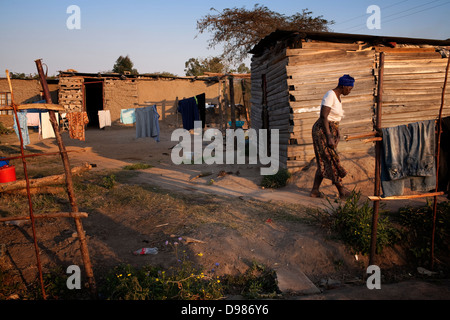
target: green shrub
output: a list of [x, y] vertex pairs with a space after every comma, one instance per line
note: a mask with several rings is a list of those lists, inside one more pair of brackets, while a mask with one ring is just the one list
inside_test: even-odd
[[105, 177], [103, 177], [101, 186], [107, 189], [111, 189], [115, 186], [116, 182], [116, 176], [113, 174], [110, 175]]
[[124, 166], [123, 169], [126, 170], [141, 170], [151, 168], [154, 166], [148, 164], [142, 163], [136, 163], [136, 164]]
[[[322, 220], [334, 231], [338, 233], [339, 237], [357, 253], [366, 254], [370, 252], [372, 224], [373, 210], [371, 203], [367, 200], [361, 204], [360, 202], [361, 192], [352, 191], [351, 195], [344, 201], [339, 202], [338, 207], [333, 207], [330, 203], [330, 208], [321, 214]], [[399, 233], [397, 229], [391, 226], [389, 219], [380, 211], [378, 220], [376, 249], [379, 254], [385, 247], [391, 245], [399, 239]]]
[[288, 180], [291, 176], [291, 173], [286, 169], [280, 169], [276, 174], [272, 175], [267, 175], [263, 177], [261, 184], [262, 187], [267, 188], [280, 188], [286, 186]]
[[249, 269], [247, 269], [245, 273], [235, 276], [226, 276], [224, 279], [224, 285], [230, 293], [239, 294], [248, 299], [272, 298], [276, 297], [278, 293], [280, 293], [277, 283], [276, 276], [276, 272], [272, 269], [262, 264], [253, 261]]

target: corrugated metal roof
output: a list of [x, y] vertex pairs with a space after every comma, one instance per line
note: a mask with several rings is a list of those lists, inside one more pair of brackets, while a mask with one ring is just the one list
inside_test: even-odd
[[328, 32], [291, 31], [283, 30], [277, 30], [264, 38], [248, 52], [252, 54], [257, 54], [261, 52], [266, 48], [274, 44], [279, 41], [288, 40], [295, 38], [302, 39], [318, 40], [341, 43], [352, 43], [358, 41], [363, 41], [369, 44], [374, 45], [388, 44], [390, 42], [395, 42], [398, 44], [421, 45], [444, 46], [450, 46], [450, 39], [445, 40], [410, 38], [403, 37], [383, 36], [379, 36], [355, 34], [338, 33]]

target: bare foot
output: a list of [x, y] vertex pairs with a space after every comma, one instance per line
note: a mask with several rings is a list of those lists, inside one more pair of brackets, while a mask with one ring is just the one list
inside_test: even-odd
[[316, 190], [312, 190], [310, 194], [310, 197], [317, 198], [323, 198], [323, 193], [319, 192], [321, 191]]

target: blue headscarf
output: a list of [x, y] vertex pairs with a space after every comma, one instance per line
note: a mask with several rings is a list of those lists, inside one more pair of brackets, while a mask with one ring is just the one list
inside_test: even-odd
[[347, 74], [346, 74], [339, 78], [339, 82], [338, 85], [343, 86], [349, 86], [353, 87], [354, 85], [355, 79], [349, 75]]

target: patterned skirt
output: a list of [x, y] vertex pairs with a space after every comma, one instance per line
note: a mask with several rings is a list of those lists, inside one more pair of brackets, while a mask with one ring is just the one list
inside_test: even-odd
[[[341, 183], [343, 178], [347, 175], [347, 171], [342, 166], [336, 149], [328, 147], [323, 121], [319, 118], [313, 126], [312, 131], [313, 142], [317, 165], [317, 168], [324, 178], [330, 179], [334, 184]], [[329, 121], [330, 132], [335, 140], [339, 135], [339, 123], [335, 122]]]

